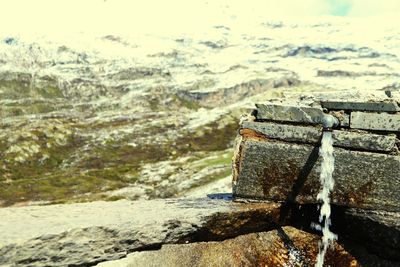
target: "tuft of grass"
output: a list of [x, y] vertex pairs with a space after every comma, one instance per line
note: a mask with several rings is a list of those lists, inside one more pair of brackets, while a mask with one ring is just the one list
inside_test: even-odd
[[2, 92], [1, 97], [3, 99], [18, 99], [25, 98], [30, 96], [30, 77], [26, 77], [25, 79], [15, 80], [0, 80], [0, 88]]
[[58, 87], [49, 85], [51, 86], [43, 87], [37, 87], [34, 89], [38, 94], [44, 98], [54, 99], [55, 98], [62, 98], [64, 97], [62, 91]]
[[224, 150], [232, 146], [235, 137], [237, 132], [238, 126], [238, 121], [234, 120], [226, 124], [222, 127], [216, 122], [206, 125], [202, 127], [201, 133], [188, 133], [183, 136], [176, 141], [176, 145], [172, 145], [172, 147], [176, 146], [176, 150], [183, 152], [196, 151], [219, 151]]
[[178, 106], [181, 106], [186, 108], [190, 110], [197, 110], [202, 107], [198, 102], [187, 99], [186, 98], [175, 95], [174, 98], [174, 99], [177, 103]]
[[2, 99], [12, 99], [16, 100], [26, 98], [44, 98], [51, 99], [62, 98], [64, 97], [62, 91], [58, 87], [54, 85], [54, 81], [49, 81], [45, 84], [39, 85], [31, 84], [31, 80], [30, 75], [25, 75], [17, 79], [4, 80], [0, 80], [0, 88], [2, 92], [0, 95]]

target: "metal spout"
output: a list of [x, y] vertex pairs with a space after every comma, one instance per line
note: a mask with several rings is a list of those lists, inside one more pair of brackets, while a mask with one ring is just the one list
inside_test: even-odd
[[333, 131], [333, 127], [334, 128], [339, 126], [339, 121], [335, 116], [328, 114], [324, 114], [322, 121], [323, 131]]

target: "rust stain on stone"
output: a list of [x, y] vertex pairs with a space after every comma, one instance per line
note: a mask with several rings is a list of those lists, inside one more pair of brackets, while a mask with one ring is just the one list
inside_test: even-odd
[[239, 130], [240, 135], [245, 138], [248, 138], [253, 140], [260, 141], [268, 139], [265, 135], [259, 132], [253, 130], [251, 129], [243, 128]]
[[232, 179], [233, 185], [236, 185], [239, 175], [241, 168], [241, 164], [244, 153], [243, 149], [244, 149], [243, 143], [244, 141], [242, 136], [240, 135], [238, 135], [235, 140], [235, 148], [232, 159]]
[[[281, 242], [275, 242], [270, 245], [269, 257], [259, 259], [258, 263], [263, 265], [254, 265], [257, 266], [315, 266], [318, 253], [318, 246], [319, 236], [312, 236], [299, 232], [288, 231], [283, 228], [277, 230]], [[334, 242], [334, 246], [329, 248], [325, 257], [324, 266], [332, 266], [355, 267], [360, 266], [354, 257], [344, 250], [341, 246]]]
[[312, 196], [316, 196], [320, 190], [320, 188], [321, 186], [319, 181], [317, 180], [310, 180], [305, 183], [302, 189], [302, 194]]
[[233, 172], [232, 178], [233, 176], [232, 181], [234, 185], [236, 185], [241, 169], [241, 164], [243, 160], [243, 157], [245, 153], [245, 147], [244, 143], [248, 140], [254, 140], [258, 141], [265, 140], [267, 139], [265, 135], [256, 131], [250, 129], [244, 128], [243, 128], [239, 130], [239, 134], [237, 138], [236, 139], [236, 143], [234, 153], [232, 160], [232, 174]]
[[260, 231], [271, 230], [275, 228], [278, 223], [280, 211], [280, 204], [269, 202], [260, 202], [258, 203], [233, 203], [231, 212], [227, 213], [217, 213], [209, 217], [205, 226], [198, 230], [198, 231], [194, 236], [183, 239], [183, 241], [189, 240], [192, 241], [219, 240], [253, 232]]
[[[218, 242], [203, 242], [180, 245], [165, 245], [159, 250], [142, 253], [136, 257], [134, 266], [148, 266], [149, 261], [155, 266], [230, 266], [234, 267], [245, 266], [279, 267], [288, 266], [308, 266], [310, 267], [315, 265], [318, 252], [318, 243], [321, 237], [304, 232], [292, 227], [277, 227], [279, 228], [268, 232], [261, 232], [244, 235]], [[338, 244], [334, 243], [327, 253], [324, 266], [357, 267], [359, 266], [355, 258], [348, 253]]]
[[290, 198], [296, 184], [300, 170], [294, 163], [288, 162], [281, 162], [280, 164], [276, 164], [271, 162], [268, 166], [263, 169], [263, 179], [262, 181], [263, 195], [267, 198], [280, 201], [285, 201]]
[[365, 207], [366, 203], [370, 197], [370, 195], [373, 189], [374, 185], [373, 186], [373, 181], [369, 181], [357, 188], [350, 188], [352, 189], [347, 188], [345, 189], [339, 188], [333, 191], [332, 196], [333, 199], [337, 202], [343, 204], [360, 207]]
[[335, 244], [333, 250], [332, 248], [328, 249], [326, 254], [325, 257], [325, 265], [330, 266], [341, 266], [356, 267], [360, 266], [360, 265], [354, 257], [343, 249], [344, 248], [340, 246], [336, 244]]

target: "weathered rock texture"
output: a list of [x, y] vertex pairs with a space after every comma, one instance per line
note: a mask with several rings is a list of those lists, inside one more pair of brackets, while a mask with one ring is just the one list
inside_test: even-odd
[[213, 240], [220, 240], [252, 232], [270, 230], [276, 228], [276, 222], [279, 216], [279, 204], [269, 203], [245, 204], [220, 200], [196, 199], [184, 199], [182, 200], [172, 200], [99, 202], [81, 204], [25, 207], [0, 209], [0, 265], [25, 266], [89, 266], [100, 262], [119, 259], [134, 251], [158, 248], [161, 244]]
[[396, 212], [374, 211], [358, 209], [349, 209], [345, 211], [344, 215], [341, 219], [341, 222], [338, 220], [334, 222], [341, 226], [341, 233], [361, 243], [365, 244], [368, 250], [372, 251], [376, 254], [383, 258], [399, 262], [400, 260], [400, 213]]
[[400, 161], [398, 132], [400, 124], [397, 101], [348, 102], [322, 101], [320, 106], [317, 101], [308, 102], [308, 105], [278, 103], [256, 104], [257, 109], [253, 111], [256, 120], [247, 120], [242, 122], [233, 163], [233, 194], [236, 199], [251, 199], [268, 200], [287, 203], [317, 203], [317, 195], [321, 187], [319, 179], [320, 167], [319, 149], [322, 136], [322, 124], [328, 113], [338, 118], [350, 117], [349, 124], [340, 123], [332, 132], [335, 159], [333, 177], [336, 183], [330, 198], [333, 204], [357, 208], [400, 212]]
[[[274, 141], [269, 141], [259, 137], [245, 137], [241, 142], [239, 158], [236, 162], [235, 168], [238, 168], [238, 175], [235, 179], [233, 190], [235, 196], [241, 198], [256, 198], [283, 202], [294, 201], [301, 203], [317, 203], [316, 198], [321, 186], [319, 180], [320, 167], [319, 146], [315, 146]], [[400, 211], [400, 177], [396, 170], [400, 170], [400, 157], [396, 156], [367, 152], [351, 151], [335, 147], [334, 153], [335, 159], [335, 169], [333, 175], [335, 182], [335, 187], [331, 196], [332, 203], [345, 206]]]
[[[398, 252], [400, 249], [400, 212], [377, 211], [354, 208], [348, 208], [343, 206], [331, 205], [331, 231], [338, 235], [338, 242], [360, 262], [362, 266], [369, 267], [400, 266], [400, 256]], [[313, 232], [310, 226], [318, 222], [320, 214], [319, 205], [315, 204], [310, 204], [302, 205], [290, 203], [282, 206], [281, 215], [290, 217], [285, 221], [285, 225], [290, 225], [302, 230]]]
[[258, 120], [272, 120], [277, 121], [296, 122], [312, 124], [316, 124], [320, 123], [324, 113], [323, 112], [322, 108], [317, 108], [305, 106], [295, 106], [273, 105], [269, 105], [257, 104], [257, 111], [256, 116]]
[[[143, 266], [153, 267], [163, 266], [167, 267], [202, 266], [206, 267], [211, 266], [272, 266], [276, 267], [285, 266], [314, 266], [316, 262], [316, 257], [318, 253], [318, 243], [319, 237], [296, 229], [292, 227], [284, 227], [268, 232], [252, 233], [221, 242], [207, 242], [179, 245], [165, 245], [160, 250], [154, 251], [137, 252], [130, 255], [125, 259], [106, 263], [99, 264], [98, 267], [117, 266], [142, 267]], [[325, 259], [325, 266], [360, 266], [355, 259], [350, 255], [339, 245], [335, 244], [328, 252]]]
[[[310, 224], [318, 220], [318, 211], [314, 205], [284, 207], [276, 203], [238, 203], [221, 200], [195, 199], [172, 200], [99, 202], [67, 205], [38, 206], [0, 209], [0, 266], [90, 266], [104, 262], [104, 266], [255, 266], [262, 264], [269, 266], [314, 266], [319, 237], [290, 227], [281, 227], [281, 225], [292, 225], [299, 229], [310, 231]], [[326, 262], [332, 266], [358, 266], [358, 260], [372, 259], [362, 266], [370, 267], [385, 266], [398, 266], [400, 242], [399, 213], [366, 211], [333, 206], [333, 231], [338, 234], [340, 245], [345, 238], [345, 250], [337, 244], [327, 253]], [[345, 251], [353, 251], [353, 246], [347, 246], [347, 239], [367, 248], [370, 252], [350, 255]], [[186, 244], [171, 246], [167, 244]]]
[[[268, 138], [292, 142], [308, 143], [310, 144], [319, 145], [321, 138], [321, 127], [300, 126], [263, 122], [265, 123], [251, 122], [246, 122], [248, 121], [242, 123], [242, 131], [248, 129], [258, 132]], [[350, 148], [371, 151], [383, 151], [388, 152], [395, 149], [396, 135], [380, 135], [376, 134], [334, 130], [332, 135], [333, 139], [333, 145], [339, 147]]]
[[390, 112], [396, 112], [400, 111], [400, 109], [396, 101], [390, 100], [386, 100], [388, 101], [374, 102], [355, 102], [333, 101], [322, 101], [320, 105], [324, 108], [335, 110], [340, 110], [363, 111], [367, 111]]
[[368, 130], [391, 131], [400, 132], [400, 114], [375, 113], [357, 112], [352, 112], [351, 115], [351, 125], [350, 123], [351, 128], [365, 129]]

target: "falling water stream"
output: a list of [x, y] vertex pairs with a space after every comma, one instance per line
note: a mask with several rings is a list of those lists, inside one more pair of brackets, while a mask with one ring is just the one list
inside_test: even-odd
[[317, 226], [317, 230], [318, 229], [322, 231], [322, 239], [319, 243], [319, 254], [318, 252], [316, 267], [322, 267], [324, 262], [324, 258], [326, 253], [329, 246], [337, 237], [330, 229], [331, 221], [330, 217], [331, 213], [330, 198], [330, 193], [333, 189], [334, 185], [334, 180], [332, 175], [334, 168], [333, 144], [332, 135], [332, 131], [323, 131], [323, 135], [320, 149], [319, 153], [322, 158], [320, 180], [322, 187], [321, 191], [317, 194], [317, 200], [323, 201], [320, 210], [319, 222], [322, 224]]

